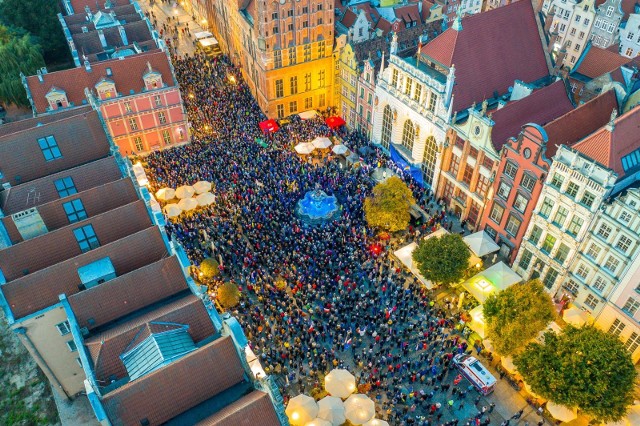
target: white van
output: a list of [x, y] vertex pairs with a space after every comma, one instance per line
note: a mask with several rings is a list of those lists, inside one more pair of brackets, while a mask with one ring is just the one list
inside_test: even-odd
[[490, 394], [494, 390], [497, 380], [482, 364], [482, 363], [472, 356], [464, 354], [458, 354], [453, 359], [453, 361], [464, 377], [468, 379], [477, 389], [481, 394], [486, 395]]

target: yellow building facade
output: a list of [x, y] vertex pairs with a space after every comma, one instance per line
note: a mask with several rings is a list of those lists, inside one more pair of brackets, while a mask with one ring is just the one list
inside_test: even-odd
[[356, 104], [358, 79], [359, 77], [358, 65], [353, 48], [351, 43], [346, 43], [339, 53], [339, 58], [337, 63], [338, 75], [336, 82], [338, 86], [339, 99], [336, 102], [340, 116], [346, 121], [348, 127], [355, 128], [357, 123]]

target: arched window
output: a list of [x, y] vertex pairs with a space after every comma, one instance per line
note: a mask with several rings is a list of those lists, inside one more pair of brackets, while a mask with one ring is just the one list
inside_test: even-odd
[[436, 162], [438, 150], [437, 144], [435, 138], [432, 136], [428, 136], [425, 142], [425, 146], [424, 157], [422, 166], [424, 177], [424, 181], [432, 188], [434, 183], [433, 181], [436, 167]]
[[415, 139], [415, 128], [411, 120], [406, 120], [403, 127], [402, 141], [402, 145], [407, 148], [411, 152], [412, 152]]
[[390, 106], [386, 105], [384, 108], [383, 113], [382, 127], [381, 136], [381, 144], [385, 149], [389, 149], [391, 138], [393, 122], [393, 114]]

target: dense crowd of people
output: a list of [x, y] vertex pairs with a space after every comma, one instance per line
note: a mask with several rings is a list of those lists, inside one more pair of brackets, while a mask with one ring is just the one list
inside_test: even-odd
[[[213, 60], [200, 55], [173, 59], [192, 126], [192, 144], [150, 154], [144, 160], [153, 190], [195, 183], [200, 180], [213, 181], [216, 203], [168, 222], [167, 233], [182, 244], [194, 265], [209, 257], [222, 260], [220, 268], [223, 279], [235, 281], [244, 296], [236, 312], [253, 349], [267, 371], [275, 376], [285, 398], [322, 388], [322, 377], [334, 367], [344, 367], [356, 374], [359, 383], [377, 402], [378, 416], [395, 425], [489, 425], [493, 405], [482, 406], [478, 393], [464, 380], [460, 380], [451, 360], [454, 355], [471, 349], [454, 328], [459, 319], [445, 305], [437, 304], [426, 289], [396, 265], [390, 255], [393, 242], [382, 240], [365, 222], [362, 203], [374, 185], [369, 175], [375, 165], [393, 167], [378, 150], [372, 150], [361, 167], [348, 167], [330, 154], [318, 164], [296, 154], [292, 147], [299, 142], [309, 141], [318, 136], [337, 136], [354, 151], [368, 143], [361, 133], [330, 130], [321, 117], [304, 121], [294, 117], [277, 132], [265, 135], [258, 126], [265, 118], [239, 73], [224, 56]], [[317, 185], [337, 198], [343, 209], [340, 218], [323, 226], [306, 226], [294, 213], [296, 202]], [[419, 203], [432, 217], [423, 225], [423, 233], [442, 224], [447, 225], [449, 218], [429, 193], [405, 176]], [[378, 254], [370, 248], [380, 243], [385, 250]], [[460, 414], [474, 404], [474, 416]], [[421, 234], [413, 228], [407, 238]]]

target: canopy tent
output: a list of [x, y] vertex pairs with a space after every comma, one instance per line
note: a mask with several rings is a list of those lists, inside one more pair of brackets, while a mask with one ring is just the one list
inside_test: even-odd
[[164, 212], [167, 216], [171, 218], [179, 216], [182, 213], [182, 209], [180, 208], [178, 204], [172, 203], [174, 204], [167, 204], [164, 208]]
[[331, 116], [333, 117], [328, 117], [325, 121], [328, 126], [333, 129], [337, 128], [347, 123], [341, 117], [337, 116]]
[[205, 192], [196, 196], [195, 198], [199, 206], [204, 206], [212, 204], [215, 202], [215, 195], [209, 192]]
[[487, 269], [477, 274], [463, 283], [463, 287], [481, 303], [484, 303], [487, 298], [492, 294], [503, 290], [514, 284], [523, 281], [520, 276], [503, 262], [498, 262]]
[[[418, 244], [413, 242], [395, 251], [394, 254], [404, 266], [408, 268], [413, 275], [429, 289], [434, 288], [433, 284], [422, 275], [417, 268], [417, 266], [413, 260], [412, 255], [413, 251], [417, 248]], [[439, 237], [449, 233], [446, 229], [441, 228], [426, 236], [425, 238]]]
[[356, 390], [356, 384], [355, 377], [348, 371], [344, 369], [334, 369], [325, 376], [325, 389], [330, 395], [342, 398], [346, 398]]
[[335, 145], [332, 149], [332, 152], [336, 154], [341, 155], [345, 154], [345, 153], [350, 150], [344, 145], [340, 144], [339, 145]]
[[548, 402], [546, 405], [547, 412], [548, 410], [551, 416], [558, 420], [562, 422], [568, 422], [573, 420], [577, 418], [577, 411], [575, 408], [571, 408], [551, 402]]
[[309, 422], [304, 425], [306, 426], [333, 426], [331, 422], [328, 421], [318, 417]]
[[377, 167], [373, 172], [371, 176], [374, 181], [378, 183], [385, 181], [388, 178], [397, 174], [392, 170], [388, 168], [382, 167]]
[[469, 316], [470, 314], [472, 320], [467, 324], [469, 328], [475, 332], [483, 339], [486, 337], [486, 325], [484, 316], [483, 311], [483, 305], [479, 305], [473, 309], [469, 312]]
[[588, 322], [589, 318], [589, 314], [582, 310], [574, 306], [572, 306], [564, 311], [562, 316], [564, 321], [572, 325], [577, 326], [581, 326]]
[[185, 198], [180, 200], [177, 204], [183, 211], [189, 211], [194, 209], [198, 207], [198, 201], [194, 198]]
[[157, 199], [164, 201], [172, 200], [175, 196], [175, 190], [171, 188], [163, 188], [159, 190], [158, 190], [155, 195]]
[[372, 419], [375, 414], [375, 404], [369, 397], [363, 394], [352, 394], [344, 403], [345, 409], [345, 413], [347, 420], [356, 425], [360, 425]]
[[512, 357], [508, 356], [510, 357], [502, 357], [501, 360], [501, 364], [504, 369], [511, 374], [515, 373], [517, 369], [513, 362], [513, 361]]
[[304, 120], [311, 119], [317, 116], [318, 115], [316, 110], [307, 110], [309, 111], [305, 111], [298, 114], [299, 117]]
[[205, 181], [198, 181], [193, 185], [194, 191], [195, 189], [196, 194], [201, 194], [210, 191], [212, 187], [212, 183]]
[[294, 149], [298, 154], [305, 155], [309, 154], [314, 151], [315, 148], [313, 144], [308, 142], [306, 143], [300, 143], [296, 145]]
[[357, 152], [361, 155], [365, 156], [371, 153], [372, 155], [375, 151], [370, 147], [365, 145], [357, 149]]
[[371, 419], [371, 420], [363, 424], [363, 426], [389, 426], [389, 423], [386, 421], [378, 419]]
[[175, 192], [175, 197], [180, 198], [178, 199], [183, 199], [192, 197], [195, 193], [195, 189], [191, 186], [185, 185], [178, 187]]
[[322, 149], [326, 149], [332, 146], [333, 145], [332, 141], [328, 138], [326, 137], [316, 137], [311, 143], [315, 148]]
[[264, 133], [277, 132], [275, 131], [279, 130], [279, 126], [275, 119], [270, 119], [259, 123], [259, 126]]
[[213, 34], [207, 31], [203, 31], [199, 32], [196, 32], [194, 35], [195, 39], [198, 40], [213, 37]]
[[144, 168], [140, 162], [136, 162], [132, 167], [132, 170], [137, 182], [141, 186], [147, 186], [149, 183], [148, 179], [144, 170]]
[[352, 152], [346, 157], [346, 159], [348, 164], [354, 164], [352, 165], [360, 164], [360, 157], [356, 154]]
[[292, 425], [298, 425], [302, 426], [316, 418], [318, 411], [318, 406], [315, 400], [309, 396], [302, 394], [300, 394], [290, 399], [285, 411]]
[[318, 405], [319, 409], [317, 415], [320, 418], [329, 421], [334, 426], [342, 425], [346, 421], [344, 404], [340, 398], [333, 396], [327, 396], [318, 401]]
[[474, 254], [478, 256], [478, 257], [482, 257], [488, 254], [498, 251], [500, 248], [490, 236], [483, 231], [480, 231], [473, 234], [471, 234], [463, 238], [464, 241]]

